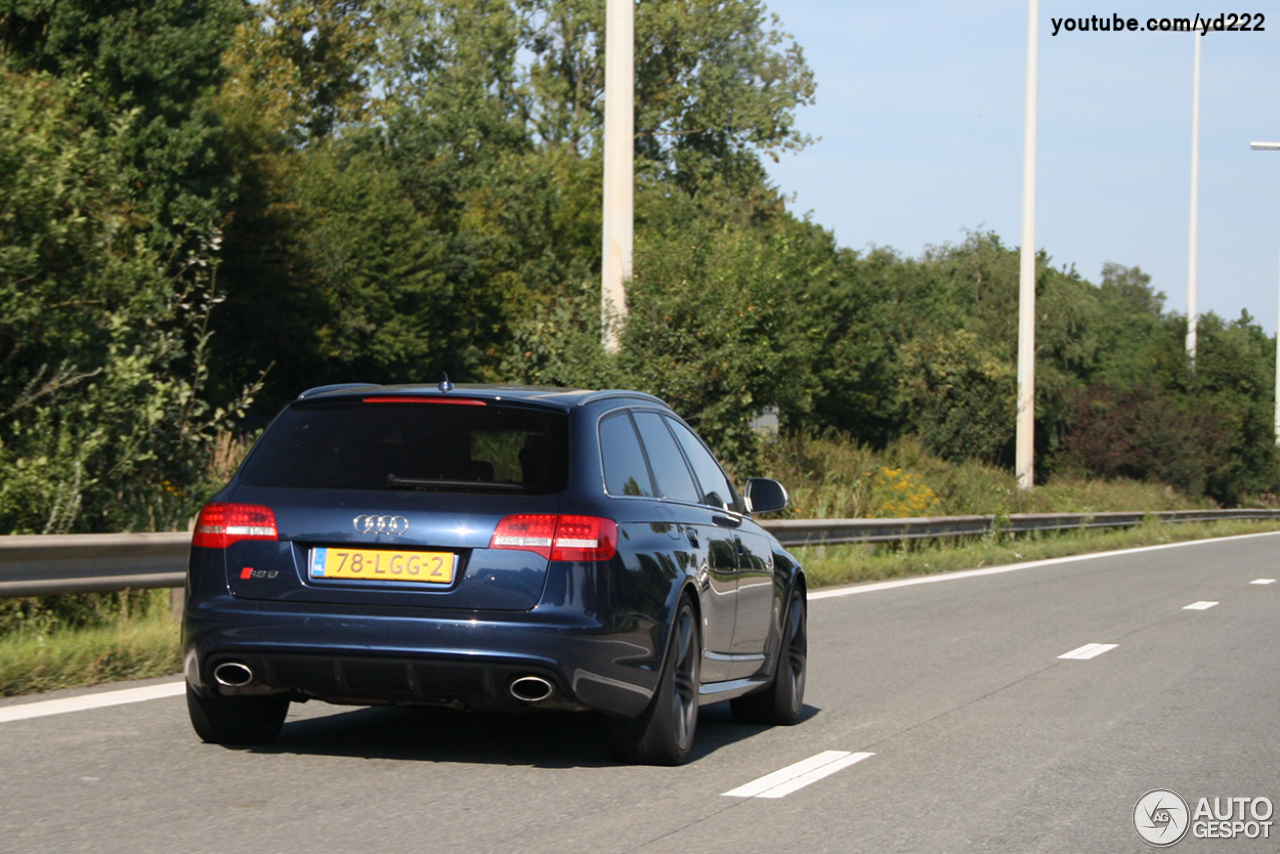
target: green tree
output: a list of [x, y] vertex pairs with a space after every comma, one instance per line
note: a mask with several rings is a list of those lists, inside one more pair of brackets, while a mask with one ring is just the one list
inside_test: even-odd
[[232, 191], [211, 99], [222, 79], [220, 59], [246, 9], [241, 0], [108, 0], [0, 0], [0, 53], [15, 72], [43, 72], [67, 79], [82, 79], [81, 88], [71, 108], [79, 122], [106, 132], [122, 110], [134, 113], [130, 132], [123, 142], [123, 167], [145, 188], [137, 203], [146, 204], [154, 225], [148, 237], [156, 245], [180, 255], [198, 244], [199, 234], [217, 223]]
[[811, 427], [818, 429], [833, 429], [880, 448], [907, 429], [909, 415], [908, 402], [899, 391], [903, 378], [903, 348], [922, 337], [953, 331], [961, 321], [929, 266], [882, 248], [860, 255], [846, 249], [837, 249], [828, 234], [824, 236], [833, 259], [824, 277], [807, 276], [816, 301], [810, 318], [818, 334], [814, 365], [819, 381]]
[[817, 306], [807, 282], [822, 275], [831, 258], [829, 248], [804, 225], [782, 215], [765, 227], [732, 212], [733, 198], [693, 200], [673, 191], [647, 212], [646, 237], [637, 244], [636, 273], [627, 296], [631, 312], [624, 330], [620, 366], [630, 382], [667, 400], [715, 443], [720, 454], [733, 465], [753, 461], [757, 438], [747, 423], [751, 417], [776, 406], [788, 423], [797, 423], [811, 410], [814, 391], [812, 313]]
[[997, 358], [980, 346], [977, 336], [965, 329], [948, 334], [918, 339], [903, 347], [903, 393], [910, 406], [912, 432], [918, 433], [929, 450], [949, 461], [974, 460], [992, 462], [1004, 457], [1013, 438], [1016, 415], [1014, 370], [1007, 360]]
[[256, 110], [260, 122], [283, 132], [288, 140], [296, 144], [329, 137], [338, 127], [365, 119], [369, 100], [370, 66], [377, 54], [377, 8], [367, 0], [265, 0], [250, 7], [250, 17], [238, 26], [222, 64], [229, 78], [222, 94], [223, 102], [238, 102], [239, 108]]
[[18, 533], [84, 530], [166, 529], [183, 524], [207, 483], [207, 447], [224, 416], [203, 402], [205, 321], [217, 299], [210, 273], [218, 235], [208, 232], [205, 245], [176, 261], [162, 256], [147, 239], [155, 227], [127, 167], [134, 114], [119, 114], [105, 132], [85, 124], [78, 115], [85, 82], [38, 73], [17, 73], [0, 67], [0, 319], [0, 531]]
[[[689, 190], [713, 174], [730, 180], [739, 191], [756, 193], [764, 179], [758, 158], [801, 149], [811, 140], [796, 128], [795, 109], [812, 102], [816, 84], [799, 48], [758, 0], [724, 4], [715, 0], [643, 0], [636, 5], [636, 155], [658, 165]], [[542, 143], [566, 146], [581, 156], [599, 144], [603, 122], [604, 4], [579, 0], [516, 0], [523, 22], [522, 43], [535, 57], [523, 78], [521, 109]]]
[[325, 292], [323, 260], [312, 252], [314, 215], [303, 199], [306, 182], [329, 172], [308, 167], [313, 155], [327, 157], [333, 131], [368, 120], [370, 63], [376, 49], [377, 21], [369, 4], [351, 0], [300, 3], [289, 0], [272, 0], [252, 5], [222, 60], [226, 81], [214, 102], [233, 172], [236, 195], [224, 225], [225, 244], [219, 278], [228, 300], [214, 317], [213, 394], [220, 401], [234, 400], [240, 382], [269, 369], [261, 398], [269, 409], [342, 368], [328, 361], [323, 337], [337, 325], [338, 308]]

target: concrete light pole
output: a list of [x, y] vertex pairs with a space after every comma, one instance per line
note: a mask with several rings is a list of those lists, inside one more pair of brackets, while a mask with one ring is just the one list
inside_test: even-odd
[[1186, 349], [1190, 363], [1194, 369], [1197, 351], [1198, 314], [1197, 303], [1198, 243], [1198, 181], [1200, 105], [1201, 49], [1202, 35], [1193, 31], [1194, 47], [1191, 178], [1187, 313], [1188, 325], [1186, 339]]
[[602, 261], [602, 344], [608, 353], [618, 352], [621, 325], [627, 313], [625, 283], [631, 274], [634, 236], [634, 0], [607, 0], [605, 44], [605, 92]]
[[1036, 268], [1035, 216], [1036, 144], [1038, 56], [1038, 0], [1029, 0], [1029, 11], [1025, 108], [1022, 237], [1020, 256], [1019, 315], [1017, 383], [1016, 471], [1018, 486], [1025, 491], [1033, 487], [1034, 479], [1035, 352], [1035, 290]]
[[[1278, 314], [1277, 339], [1276, 374], [1275, 426], [1274, 424], [1276, 442], [1280, 445], [1280, 314]], [[1280, 151], [1280, 142], [1255, 142], [1251, 143], [1251, 150], [1261, 150]]]

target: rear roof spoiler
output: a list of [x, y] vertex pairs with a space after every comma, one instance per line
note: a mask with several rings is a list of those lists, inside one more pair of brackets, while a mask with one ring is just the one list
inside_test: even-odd
[[667, 409], [672, 409], [666, 402], [656, 396], [641, 392], [615, 389], [598, 391], [587, 394], [576, 402], [576, 406], [582, 406], [599, 401], [618, 398], [637, 399], [657, 404]]
[[300, 393], [296, 399], [300, 400], [309, 397], [322, 393], [359, 388], [367, 388], [372, 389], [380, 387], [376, 384], [368, 383], [341, 383], [316, 387], [308, 389]]

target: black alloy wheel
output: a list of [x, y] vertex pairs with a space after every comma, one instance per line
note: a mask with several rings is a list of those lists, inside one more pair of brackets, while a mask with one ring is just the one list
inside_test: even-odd
[[769, 688], [731, 701], [731, 708], [736, 720], [746, 723], [792, 725], [799, 722], [802, 713], [807, 667], [807, 605], [804, 589], [800, 587], [792, 596], [783, 630], [774, 679]]
[[186, 692], [189, 715], [194, 729], [203, 741], [222, 745], [262, 745], [274, 741], [283, 725], [290, 703], [288, 696], [222, 696], [217, 694], [199, 695], [188, 683]]
[[687, 758], [695, 739], [698, 717], [699, 677], [702, 654], [698, 619], [689, 598], [683, 596], [677, 609], [662, 675], [653, 700], [643, 714], [634, 720], [612, 719], [608, 722], [609, 746], [615, 758], [631, 763], [674, 766], [682, 764]]
[[686, 756], [691, 747], [696, 731], [698, 715], [698, 682], [701, 653], [698, 637], [698, 622], [691, 606], [686, 601], [677, 619], [676, 636], [676, 659], [673, 663], [672, 708], [676, 743]]

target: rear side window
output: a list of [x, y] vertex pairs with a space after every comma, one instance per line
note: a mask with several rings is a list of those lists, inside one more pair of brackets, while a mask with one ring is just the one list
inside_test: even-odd
[[566, 414], [493, 404], [473, 405], [411, 402], [371, 403], [355, 402], [296, 404], [287, 409], [261, 439], [240, 474], [240, 482], [253, 486], [334, 489], [403, 489], [445, 491], [550, 494], [562, 491], [568, 483], [568, 418]]
[[650, 412], [638, 412], [634, 414], [636, 425], [648, 455], [659, 494], [663, 497], [693, 503], [700, 503], [700, 495], [682, 455], [673, 437], [664, 424], [664, 419], [659, 414]]
[[630, 417], [625, 411], [604, 417], [599, 424], [599, 435], [606, 489], [610, 495], [652, 497], [654, 493], [647, 463]]
[[724, 509], [741, 509], [738, 505], [737, 496], [720, 466], [698, 438], [686, 427], [681, 423], [667, 418], [667, 423], [671, 426], [693, 469], [702, 490], [701, 503]]

